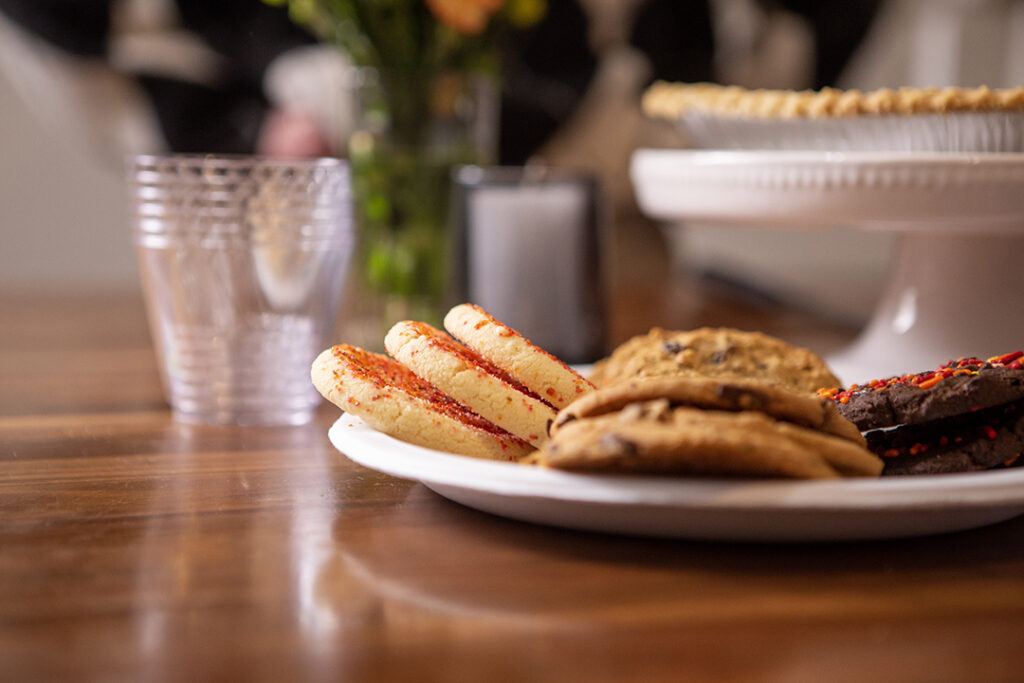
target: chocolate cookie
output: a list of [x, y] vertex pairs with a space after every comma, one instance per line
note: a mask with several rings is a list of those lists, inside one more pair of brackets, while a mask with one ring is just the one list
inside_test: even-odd
[[973, 358], [965, 358], [949, 362], [932, 371], [874, 380], [862, 385], [854, 385], [844, 390], [838, 388], [819, 391], [819, 395], [834, 400], [842, 414], [864, 431], [906, 424], [919, 424], [985, 408], [1024, 398], [1024, 353], [1020, 351], [984, 360]]
[[618, 412], [575, 421], [564, 425], [530, 461], [548, 467], [581, 471], [689, 474], [703, 476], [834, 478], [841, 474], [875, 476], [881, 471], [882, 463], [866, 450], [846, 440], [773, 419], [760, 412], [728, 412], [670, 407], [666, 399], [630, 404]]
[[573, 421], [619, 411], [629, 404], [665, 398], [671, 407], [685, 406], [724, 411], [758, 411], [777, 419], [844, 438], [862, 446], [865, 440], [855, 425], [840, 415], [834, 403], [828, 399], [794, 391], [757, 380], [731, 379], [718, 379], [702, 377], [648, 377], [619, 383], [584, 395], [559, 412], [550, 430], [553, 435], [565, 425]]
[[618, 382], [643, 377], [674, 376], [695, 376], [757, 379], [799, 391], [813, 392], [821, 387], [835, 386], [839, 382], [821, 359], [810, 351], [758, 332], [747, 332], [726, 328], [702, 328], [690, 331], [669, 331], [654, 327], [648, 334], [634, 337], [617, 348], [610, 357], [597, 364], [591, 378], [598, 386], [609, 386]]
[[1021, 464], [1024, 451], [1024, 399], [924, 424], [903, 426], [895, 429], [871, 431], [867, 437], [869, 449], [881, 456], [885, 465], [883, 475], [928, 474], [979, 471]]

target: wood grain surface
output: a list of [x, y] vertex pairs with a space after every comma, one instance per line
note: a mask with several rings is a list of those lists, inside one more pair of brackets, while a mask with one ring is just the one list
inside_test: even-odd
[[[331, 449], [325, 434], [337, 411], [325, 407], [313, 425], [278, 429], [194, 427], [174, 423], [164, 407], [139, 299], [133, 295], [52, 299], [0, 298], [0, 680], [354, 680], [498, 681], [513, 680], [1020, 681], [1024, 663], [1024, 518], [967, 533], [897, 542], [799, 545], [750, 545], [646, 540], [554, 530], [495, 518], [451, 504], [420, 487], [362, 469]], [[704, 319], [744, 319], [742, 307], [732, 306]]]

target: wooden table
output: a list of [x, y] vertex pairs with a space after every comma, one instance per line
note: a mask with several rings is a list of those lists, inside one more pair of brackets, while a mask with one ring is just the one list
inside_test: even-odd
[[175, 425], [162, 402], [140, 304], [136, 296], [53, 300], [0, 298], [0, 680], [438, 680], [481, 681], [528, 680], [1020, 681], [1024, 665], [1024, 518], [973, 532], [909, 541], [839, 545], [747, 545], [646, 540], [559, 531], [495, 518], [448, 503], [419, 486], [363, 470], [332, 450], [324, 434], [337, 411], [325, 408], [314, 425], [270, 430]]

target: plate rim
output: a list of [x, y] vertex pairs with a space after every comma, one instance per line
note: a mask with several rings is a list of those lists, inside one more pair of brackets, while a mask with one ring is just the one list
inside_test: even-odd
[[753, 509], [825, 511], [881, 511], [1024, 506], [1024, 469], [912, 477], [828, 480], [820, 481], [707, 479], [563, 472], [447, 453], [404, 442], [373, 429], [355, 415], [344, 413], [331, 426], [327, 436], [338, 451], [357, 464], [399, 478], [440, 485], [508, 497], [535, 498], [621, 506], [663, 506], [710, 510], [748, 510]]

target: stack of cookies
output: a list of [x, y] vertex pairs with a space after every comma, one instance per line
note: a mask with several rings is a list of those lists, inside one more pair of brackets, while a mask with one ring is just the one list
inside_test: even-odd
[[405, 321], [397, 323], [386, 335], [385, 346], [391, 357], [343, 344], [324, 351], [314, 362], [311, 372], [313, 383], [323, 396], [345, 411], [355, 414], [376, 430], [418, 445], [474, 457], [516, 460], [543, 445], [558, 410], [594, 387], [585, 378], [476, 305], [464, 304], [451, 309], [443, 322], [450, 335], [423, 322]]
[[835, 478], [841, 476], [877, 476], [883, 467], [881, 461], [868, 451], [860, 431], [840, 414], [829, 400], [756, 380], [683, 376], [643, 378], [624, 382], [587, 394], [560, 412], [552, 427], [552, 437], [531, 460], [546, 466], [572, 470], [802, 478]]
[[593, 377], [600, 387], [563, 409], [552, 424], [550, 440], [528, 461], [545, 466], [573, 470], [714, 476], [833, 478], [844, 476], [878, 476], [882, 461], [866, 449], [862, 433], [825, 398], [812, 394], [815, 389], [836, 379], [817, 355], [763, 334], [714, 327], [682, 332], [657, 329], [624, 343], [607, 359], [597, 365]]
[[755, 379], [789, 388], [795, 391], [813, 392], [822, 387], [835, 386], [840, 382], [823, 361], [811, 351], [758, 332], [748, 332], [725, 328], [702, 328], [690, 331], [669, 331], [655, 327], [647, 334], [632, 338], [618, 347], [610, 357], [596, 364], [591, 379], [599, 386], [605, 386], [626, 380], [643, 377], [672, 376], [728, 377]]
[[834, 401], [841, 413], [866, 432], [868, 447], [884, 460], [886, 475], [953, 473], [1003, 468], [1019, 464], [1024, 453], [1024, 352], [1016, 351], [984, 360], [972, 357], [949, 361], [934, 370], [874, 380], [847, 388], [822, 389], [819, 394]]

